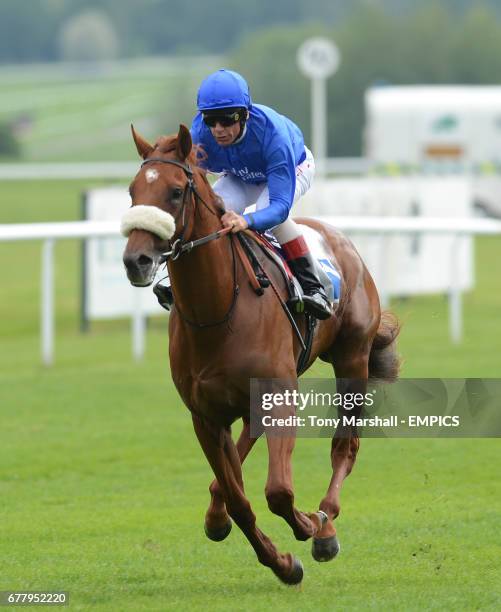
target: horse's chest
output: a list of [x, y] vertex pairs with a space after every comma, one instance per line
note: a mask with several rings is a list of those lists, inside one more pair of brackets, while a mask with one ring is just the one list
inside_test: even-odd
[[225, 374], [216, 371], [195, 373], [184, 371], [177, 374], [173, 372], [173, 380], [184, 402], [189, 410], [212, 421], [216, 421], [226, 425], [243, 415], [249, 404], [248, 399], [248, 392], [237, 383], [232, 383]]

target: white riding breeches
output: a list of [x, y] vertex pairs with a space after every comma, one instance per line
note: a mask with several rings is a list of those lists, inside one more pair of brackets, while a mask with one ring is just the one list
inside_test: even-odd
[[[247, 183], [228, 172], [219, 178], [213, 186], [213, 190], [223, 199], [226, 210], [230, 210], [242, 215], [248, 206], [256, 204], [256, 211], [264, 209], [270, 204], [268, 187], [266, 183], [256, 184]], [[294, 198], [294, 203], [310, 189], [315, 173], [315, 163], [311, 151], [305, 147], [306, 159], [296, 167], [296, 182]], [[278, 242], [282, 245], [302, 235], [300, 228], [292, 219], [288, 218], [282, 223], [271, 229]]]

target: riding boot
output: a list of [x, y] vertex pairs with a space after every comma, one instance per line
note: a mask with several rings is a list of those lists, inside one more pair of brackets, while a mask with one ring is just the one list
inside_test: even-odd
[[309, 252], [307, 255], [287, 262], [296, 278], [299, 282], [304, 293], [303, 297], [304, 309], [317, 318], [322, 320], [328, 318], [333, 315], [333, 310], [318, 277], [312, 257]]
[[153, 291], [159, 303], [162, 307], [168, 311], [170, 311], [174, 301], [172, 290], [170, 286], [160, 284], [160, 281], [153, 286]]
[[[303, 236], [301, 236], [293, 240], [282, 245], [283, 249], [292, 272], [299, 282], [303, 291], [304, 310], [308, 312], [319, 319], [326, 319], [333, 315], [333, 310], [318, 276], [313, 258], [306, 243]], [[298, 300], [292, 304], [294, 311], [299, 312], [303, 305]]]

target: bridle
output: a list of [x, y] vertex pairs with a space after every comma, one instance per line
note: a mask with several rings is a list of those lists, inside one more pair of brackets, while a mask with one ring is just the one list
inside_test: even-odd
[[161, 163], [173, 165], [182, 169], [184, 172], [188, 181], [184, 191], [182, 204], [180, 209], [174, 219], [177, 226], [177, 222], [182, 215], [182, 229], [181, 234], [172, 244], [171, 250], [162, 254], [160, 258], [160, 263], [165, 263], [169, 258], [173, 261], [179, 258], [182, 254], [190, 251], [194, 248], [221, 237], [230, 232], [232, 228], [225, 228], [194, 241], [183, 242], [184, 237], [187, 228], [187, 224], [185, 220], [186, 204], [193, 197], [194, 202], [199, 201], [214, 215], [216, 214], [199, 193], [194, 182], [194, 173], [190, 166], [174, 160], [159, 158], [147, 158], [141, 163], [141, 168], [148, 163]]
[[185, 218], [186, 206], [189, 201], [193, 202], [194, 214], [195, 214], [197, 201], [202, 203], [210, 213], [217, 216], [217, 214], [202, 197], [196, 188], [193, 171], [190, 166], [175, 160], [152, 157], [144, 159], [140, 168], [149, 163], [161, 163], [173, 165], [182, 169], [186, 175], [187, 181], [184, 191], [181, 208], [174, 218], [177, 227], [177, 222], [181, 217], [182, 225], [181, 235], [171, 244], [171, 249], [160, 256], [160, 264], [165, 263], [169, 260], [174, 261], [184, 254], [199, 246], [200, 246], [229, 234], [232, 254], [233, 268], [233, 297], [229, 309], [223, 318], [215, 322], [205, 323], [200, 323], [191, 320], [182, 313], [177, 305], [176, 310], [181, 318], [190, 325], [199, 328], [213, 327], [224, 324], [230, 319], [236, 304], [239, 291], [237, 280], [237, 267], [235, 249], [230, 228], [224, 228], [199, 239], [185, 242], [184, 238], [188, 224]]

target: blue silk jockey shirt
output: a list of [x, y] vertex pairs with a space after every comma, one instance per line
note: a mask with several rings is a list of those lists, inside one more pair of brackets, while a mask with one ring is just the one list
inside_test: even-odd
[[207, 126], [203, 122], [202, 114], [198, 113], [193, 120], [191, 131], [193, 142], [202, 146], [207, 157], [198, 160], [201, 167], [216, 173], [226, 172], [231, 173], [246, 183], [260, 184], [268, 183], [270, 203], [268, 207], [244, 217], [252, 229], [263, 231], [278, 225], [286, 220], [292, 207], [295, 190], [296, 178], [295, 168], [306, 158], [302, 132], [290, 119], [263, 105], [253, 104], [243, 138], [237, 143], [225, 147], [218, 145]]

